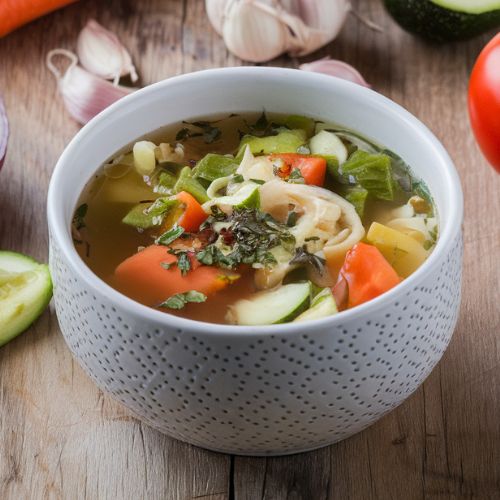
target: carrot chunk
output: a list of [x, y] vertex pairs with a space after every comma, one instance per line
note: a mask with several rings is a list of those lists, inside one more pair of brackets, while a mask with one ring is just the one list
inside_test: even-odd
[[[271, 160], [280, 159], [285, 163], [285, 168], [281, 169], [277, 174], [283, 177], [288, 177], [293, 169], [298, 169], [303, 177], [306, 184], [321, 186], [324, 184], [326, 172], [326, 160], [322, 157], [302, 155], [297, 153], [286, 153], [282, 154], [274, 154], [269, 157]], [[282, 170], [283, 175], [280, 174]]]
[[348, 289], [348, 296], [347, 307], [350, 308], [368, 301], [384, 293], [400, 283], [401, 279], [376, 247], [360, 242], [353, 246], [353, 248], [347, 252], [343, 266], [340, 271], [339, 276], [339, 283], [343, 280], [347, 281]]
[[209, 296], [226, 287], [231, 281], [223, 270], [214, 267], [201, 265], [194, 257], [191, 259], [192, 267], [184, 276], [176, 264], [177, 256], [168, 253], [169, 248], [161, 245], [152, 245], [124, 260], [116, 269], [114, 275], [114, 283], [121, 292], [140, 302], [153, 306], [157, 305], [173, 295], [191, 290], [195, 290]]
[[178, 225], [184, 228], [185, 232], [194, 232], [198, 231], [201, 224], [207, 219], [207, 215], [198, 201], [190, 194], [185, 191], [180, 191], [175, 197], [185, 208], [183, 213], [178, 220]]

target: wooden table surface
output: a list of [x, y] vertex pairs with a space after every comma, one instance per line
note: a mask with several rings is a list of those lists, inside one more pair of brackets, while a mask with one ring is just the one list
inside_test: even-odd
[[[489, 37], [484, 36], [467, 43], [431, 47], [400, 30], [385, 13], [378, 0], [353, 1], [354, 8], [383, 26], [383, 34], [372, 31], [351, 16], [339, 38], [312, 58], [327, 55], [350, 62], [361, 71], [374, 88], [409, 109], [438, 135], [456, 162], [463, 184], [466, 202], [463, 301], [459, 323], [448, 351], [424, 384], [409, 400], [369, 429], [341, 443], [314, 452], [282, 458], [242, 458], [213, 453], [168, 438], [142, 424], [97, 388], [72, 358], [61, 335], [52, 306], [30, 330], [0, 350], [0, 499], [227, 499], [341, 499], [500, 498], [500, 235], [498, 219], [500, 212], [500, 178], [486, 165], [471, 136], [466, 111], [466, 83], [476, 55]], [[243, 64], [226, 51], [221, 40], [208, 26], [202, 0], [83, 1], [34, 23], [0, 40], [0, 86], [9, 114], [11, 129], [8, 157], [0, 176], [0, 248], [26, 252], [42, 260], [47, 260], [46, 196], [49, 179], [58, 156], [79, 127], [68, 117], [55, 91], [55, 81], [43, 62], [48, 50], [57, 47], [74, 48], [78, 30], [93, 16], [118, 34], [130, 49], [145, 84], [197, 69]], [[271, 63], [280, 66], [297, 66], [297, 59], [283, 58]]]

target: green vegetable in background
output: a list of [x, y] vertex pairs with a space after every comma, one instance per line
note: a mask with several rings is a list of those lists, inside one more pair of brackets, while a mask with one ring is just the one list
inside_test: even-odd
[[469, 38], [485, 32], [500, 25], [500, 0], [385, 0], [386, 8], [396, 21], [405, 29], [416, 34], [434, 41], [451, 41]]

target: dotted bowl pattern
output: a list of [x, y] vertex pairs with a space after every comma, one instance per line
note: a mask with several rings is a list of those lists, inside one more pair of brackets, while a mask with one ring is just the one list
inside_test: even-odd
[[300, 333], [268, 335], [216, 335], [188, 329], [176, 329], [152, 320], [148, 322], [118, 308], [105, 296], [100, 295], [79, 279], [62, 256], [55, 241], [51, 240], [50, 264], [55, 284], [54, 297], [61, 329], [72, 352], [94, 381], [150, 425], [171, 436], [213, 450], [248, 455], [278, 455], [314, 449], [346, 438], [368, 426], [406, 399], [424, 380], [441, 357], [448, 344], [457, 320], [461, 287], [462, 242], [460, 233], [450, 250], [422, 282], [376, 313], [362, 314], [333, 326], [308, 332], [307, 324]]

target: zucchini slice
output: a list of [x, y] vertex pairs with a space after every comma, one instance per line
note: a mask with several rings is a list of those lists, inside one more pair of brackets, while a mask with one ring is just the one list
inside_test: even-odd
[[237, 325], [266, 325], [283, 323], [291, 321], [308, 308], [310, 304], [312, 286], [310, 282], [304, 282], [285, 285], [270, 291], [258, 292], [249, 299], [241, 299], [230, 307], [229, 316]]
[[311, 307], [294, 319], [294, 322], [299, 322], [322, 318], [336, 314], [338, 311], [336, 303], [330, 288], [323, 288], [313, 299], [311, 303]]
[[309, 144], [311, 154], [336, 158], [339, 164], [344, 163], [347, 159], [348, 153], [345, 146], [339, 137], [333, 133], [326, 130], [322, 130], [310, 139]]
[[27, 329], [41, 314], [47, 306], [52, 296], [52, 283], [47, 264], [40, 264], [31, 258], [18, 253], [6, 251], [0, 251], [0, 347]]
[[404, 29], [428, 39], [440, 42], [458, 40], [470, 38], [500, 26], [500, 0], [385, 0], [386, 8], [392, 16]]

